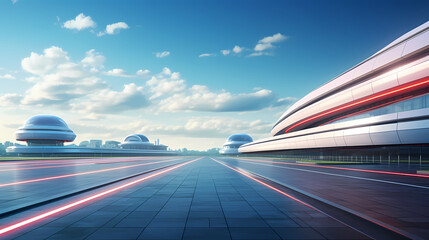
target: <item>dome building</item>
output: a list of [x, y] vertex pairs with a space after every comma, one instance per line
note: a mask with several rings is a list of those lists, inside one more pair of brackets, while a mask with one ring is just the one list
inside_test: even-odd
[[230, 136], [229, 136], [227, 140], [223, 145], [222, 149], [218, 152], [221, 154], [227, 155], [228, 154], [240, 154], [238, 151], [238, 149], [241, 145], [253, 142], [253, 140], [249, 135], [245, 134], [235, 134]]
[[23, 126], [18, 129], [15, 135], [17, 141], [25, 141], [28, 146], [17, 145], [7, 147], [6, 152], [11, 155], [26, 156], [57, 157], [59, 156], [74, 157], [81, 157], [85, 156], [94, 157], [117, 156], [143, 156], [166, 155], [174, 155], [178, 152], [171, 151], [167, 151], [167, 146], [160, 144], [156, 140], [156, 144], [150, 143], [148, 138], [140, 134], [135, 134], [127, 136], [122, 143], [116, 142], [116, 148], [113, 141], [106, 142], [107, 148], [101, 148], [102, 140], [83, 141], [78, 148], [75, 144], [64, 146], [65, 142], [73, 142], [77, 135], [70, 129], [64, 120], [56, 116], [48, 115], [37, 115], [28, 119]]
[[156, 150], [167, 150], [167, 146], [160, 144], [162, 145], [156, 145], [152, 143], [150, 143], [148, 138], [145, 136], [141, 134], [131, 134], [133, 135], [128, 135], [120, 145], [122, 149], [137, 149]]
[[72, 142], [77, 137], [73, 132], [68, 126], [64, 120], [56, 116], [48, 115], [37, 115], [30, 118], [26, 121], [22, 127], [20, 127], [16, 133], [16, 141], [23, 141], [27, 142], [28, 146], [64, 146], [64, 142]]

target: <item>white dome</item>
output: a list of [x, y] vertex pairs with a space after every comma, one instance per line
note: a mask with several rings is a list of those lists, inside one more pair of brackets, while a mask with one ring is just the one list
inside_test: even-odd
[[128, 135], [124, 140], [124, 142], [149, 142], [149, 140], [146, 136], [139, 134], [131, 134], [133, 135]]
[[30, 145], [61, 145], [65, 142], [72, 142], [76, 137], [72, 130], [69, 128], [64, 120], [56, 116], [50, 115], [37, 115], [28, 119], [22, 127], [20, 127], [16, 133], [16, 140], [21, 141], [26, 141]]
[[251, 142], [253, 142], [253, 140], [249, 135], [245, 134], [235, 134], [230, 136], [229, 136], [227, 140], [223, 145], [222, 149], [220, 151], [221, 154], [239, 154], [238, 149], [241, 145]]
[[133, 135], [128, 135], [120, 146], [125, 149], [146, 149], [153, 148], [151, 147], [155, 144], [149, 142], [149, 140], [146, 136], [139, 134], [131, 134]]

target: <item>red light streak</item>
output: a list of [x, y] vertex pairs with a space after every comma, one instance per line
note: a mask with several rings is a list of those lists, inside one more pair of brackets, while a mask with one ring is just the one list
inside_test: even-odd
[[291, 163], [280, 162], [272, 161], [257, 160], [251, 159], [237, 159], [235, 160], [244, 161], [252, 161], [259, 162], [272, 163], [288, 165], [301, 166], [309, 167], [322, 168], [330, 169], [343, 170], [351, 171], [364, 172], [374, 173], [381, 174], [396, 175], [401, 176], [414, 177], [429, 178], [429, 175], [416, 174], [406, 173], [393, 172], [385, 171], [374, 170], [358, 169], [351, 168], [337, 167], [330, 166], [314, 165], [307, 164]]
[[53, 168], [66, 167], [73, 166], [90, 165], [95, 164], [93, 163], [83, 163], [81, 164], [71, 164], [67, 165], [53, 166], [52, 165], [48, 166], [36, 167], [20, 168], [1, 169], [0, 171], [8, 171], [21, 170], [38, 169]]
[[[211, 159], [213, 160], [224, 166], [241, 174], [265, 186], [281, 194], [298, 202], [308, 207], [325, 215], [335, 220], [360, 232], [360, 231], [328, 214], [316, 208], [311, 205], [288, 194], [275, 187], [270, 185], [255, 178], [243, 171], [239, 170], [238, 170], [227, 165], [212, 158]], [[404, 234], [381, 223], [370, 219], [357, 213], [354, 213], [354, 214], [367, 220], [373, 223], [392, 231], [401, 235], [404, 236], [409, 237]]]
[[[358, 115], [362, 113], [368, 112], [372, 110], [382, 108], [386, 106], [395, 104], [396, 103], [410, 99], [415, 97], [417, 96], [409, 96], [407, 97], [401, 98], [396, 100], [379, 105], [363, 110], [350, 114], [336, 118], [328, 122], [322, 124], [321, 126], [326, 125], [332, 122], [336, 121], [340, 119], [348, 118], [349, 117]], [[417, 97], [419, 97], [418, 95]]]
[[124, 162], [141, 161], [147, 161], [147, 159], [142, 159], [144, 160], [130, 160], [111, 162], [110, 161], [104, 162], [94, 162], [86, 163], [68, 164], [61, 164], [59, 163], [55, 165], [51, 165], [38, 167], [34, 167], [18, 168], [0, 169], [0, 173], [1, 171], [5, 171], [24, 170], [37, 169], [54, 168], [67, 167], [74, 166], [91, 165], [95, 164], [110, 163], [120, 163]]
[[91, 174], [104, 172], [117, 170], [135, 167], [144, 165], [148, 165], [165, 162], [174, 161], [175, 161], [174, 158], [173, 160], [169, 160], [159, 161], [147, 163], [138, 164], [113, 168], [104, 169], [91, 171], [78, 173], [62, 175], [49, 177], [43, 178], [34, 179], [16, 182], [7, 183], [3, 184], [0, 184], [0, 187], [3, 187], [17, 185], [29, 183], [44, 181], [58, 179], [76, 176], [85, 175]]
[[299, 122], [286, 129], [285, 133], [289, 132], [292, 129], [303, 124], [316, 119], [333, 113], [359, 105], [374, 100], [378, 99], [398, 93], [411, 89], [424, 86], [424, 85], [429, 83], [429, 79], [428, 77], [418, 80], [418, 83], [414, 82], [409, 85], [403, 86], [398, 87], [400, 88], [395, 88], [392, 90], [387, 90], [387, 91], [380, 94], [376, 94], [364, 99], [359, 100], [339, 107], [332, 109], [322, 113], [316, 115]]
[[6, 233], [19, 228], [27, 225], [34, 222], [41, 220], [45, 218], [72, 208], [91, 201], [97, 199], [106, 195], [136, 184], [143, 181], [154, 177], [173, 170], [193, 162], [200, 159], [194, 159], [196, 160], [189, 161], [175, 166], [141, 178], [125, 184], [119, 186], [99, 193], [82, 199], [74, 202], [54, 209], [27, 219], [10, 225], [2, 228], [0, 228], [0, 236]]

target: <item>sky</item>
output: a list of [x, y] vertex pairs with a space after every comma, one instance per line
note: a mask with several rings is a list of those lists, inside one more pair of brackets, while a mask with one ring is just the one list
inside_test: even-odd
[[429, 20], [429, 2], [408, 0], [400, 1], [315, 1], [255, 1], [251, 0], [233, 1], [184, 1], [180, 0], [168, 1], [90, 1], [86, 0], [60, 1], [0, 0], [0, 142], [14, 141], [14, 133], [29, 117], [39, 114], [48, 114], [60, 116], [77, 135], [75, 144], [91, 139], [114, 140], [120, 141], [130, 134], [137, 133], [146, 135], [152, 142], [158, 139], [173, 149], [183, 148], [201, 150], [222, 146], [228, 136], [237, 133], [248, 133], [254, 140], [269, 137], [273, 124], [293, 103], [321, 85], [364, 60], [400, 36]]

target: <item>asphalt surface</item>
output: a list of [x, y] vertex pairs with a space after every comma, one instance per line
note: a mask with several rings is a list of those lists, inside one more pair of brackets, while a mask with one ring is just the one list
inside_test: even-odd
[[[60, 160], [42, 160], [23, 162], [0, 162], [0, 239], [7, 239], [369, 239], [368, 234], [299, 200], [286, 195], [267, 184], [246, 176], [246, 172], [254, 173], [280, 184], [333, 204], [332, 208], [341, 207], [377, 221], [411, 236], [424, 239], [428, 235], [429, 223], [429, 178], [396, 175], [281, 163], [278, 159], [186, 157], [129, 157], [123, 158]], [[359, 169], [372, 170], [372, 166], [364, 167]], [[48, 199], [67, 195], [54, 201]]]

